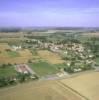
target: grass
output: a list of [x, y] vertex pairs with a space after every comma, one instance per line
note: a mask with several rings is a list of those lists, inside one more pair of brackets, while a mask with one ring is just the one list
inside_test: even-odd
[[11, 57], [19, 57], [20, 56], [18, 52], [12, 51], [8, 51], [7, 54]]
[[31, 66], [32, 69], [40, 76], [48, 75], [51, 74], [55, 74], [57, 71], [55, 67], [53, 66], [55, 65], [52, 65], [46, 62], [38, 61], [40, 62], [33, 63], [28, 65]]
[[11, 76], [16, 75], [16, 72], [13, 66], [5, 66], [4, 68], [0, 66], [0, 77], [7, 77]]
[[95, 60], [98, 65], [99, 63], [99, 58], [98, 56]]
[[62, 68], [66, 68], [66, 64], [62, 63], [64, 64], [56, 64], [54, 65], [57, 69]]

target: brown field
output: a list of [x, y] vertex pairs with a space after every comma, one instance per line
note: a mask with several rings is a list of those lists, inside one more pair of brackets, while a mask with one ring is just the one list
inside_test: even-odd
[[95, 32], [97, 33], [83, 33], [84, 36], [88, 36], [93, 37], [93, 36], [97, 37], [98, 36], [99, 38], [99, 32]]
[[68, 86], [74, 90], [75, 90], [79, 93], [88, 98], [88, 100], [99, 100], [99, 72], [91, 72], [93, 73], [89, 73], [85, 74], [72, 78], [61, 80], [61, 81], [63, 84]]
[[17, 64], [21, 63], [25, 63], [30, 59], [35, 58], [33, 59], [40, 58], [46, 60], [50, 63], [55, 64], [62, 63], [66, 61], [62, 60], [60, 56], [59, 55], [46, 50], [42, 50], [38, 51], [38, 55], [37, 56], [33, 56], [31, 52], [27, 49], [22, 50], [18, 51], [17, 51], [20, 56], [16, 57], [10, 57], [5, 50], [7, 49], [11, 49], [11, 47], [6, 43], [0, 43], [0, 51], [3, 53], [0, 53], [0, 63], [11, 63], [12, 64], [17, 63]]
[[25, 84], [18, 85], [15, 87], [10, 88], [6, 89], [1, 89], [0, 92], [0, 100], [85, 100], [82, 98], [78, 95], [73, 92], [67, 88], [65, 88], [60, 84], [56, 81], [46, 81], [40, 82], [40, 81], [38, 82], [33, 82]]
[[27, 56], [32, 57], [32, 53], [27, 49], [23, 49], [25, 50], [18, 51], [21, 57], [29, 57]]
[[7, 49], [10, 49], [10, 46], [6, 43], [0, 43], [0, 51], [3, 51]]
[[11, 49], [9, 45], [5, 43], [0, 43], [0, 52], [1, 50], [0, 57], [0, 63], [9, 63], [14, 64], [15, 63], [19, 64], [20, 63], [24, 63], [28, 62], [29, 59], [32, 59], [32, 54], [29, 50], [25, 49], [20, 51], [16, 51], [18, 52], [20, 56], [16, 57], [10, 57], [5, 50], [7, 49]]
[[47, 50], [40, 50], [39, 52], [38, 50], [38, 55], [42, 58], [48, 61], [48, 62], [53, 64], [64, 63], [65, 61], [61, 59], [61, 57], [57, 54], [51, 52]]
[[21, 57], [11, 58], [7, 57], [3, 57], [0, 59], [0, 63], [4, 63], [9, 64], [7, 63], [16, 64], [14, 63], [18, 64], [23, 63], [27, 63], [30, 58], [31, 57]]
[[11, 38], [18, 38], [22, 36], [24, 34], [21, 32], [7, 32], [9, 33], [3, 32], [4, 33], [0, 32], [0, 37], [6, 38], [10, 37]]

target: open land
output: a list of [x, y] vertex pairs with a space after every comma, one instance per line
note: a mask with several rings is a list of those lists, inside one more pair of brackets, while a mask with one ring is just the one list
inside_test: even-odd
[[21, 84], [11, 88], [3, 89], [0, 90], [0, 99], [3, 100], [24, 100], [22, 99], [27, 100], [58, 100], [56, 99], [61, 100], [98, 100], [99, 98], [99, 94], [98, 96], [99, 91], [98, 84], [99, 86], [98, 82], [99, 84], [98, 75], [99, 77], [99, 72], [93, 72], [91, 73], [81, 74], [81, 75], [65, 79], [60, 80], [48, 81], [44, 81], [32, 82], [25, 84]]
[[14, 64], [16, 63], [17, 64], [29, 62], [27, 61], [32, 58], [32, 56], [31, 52], [27, 49], [22, 50], [15, 52], [17, 51], [5, 51], [8, 49], [12, 50], [11, 49], [10, 45], [9, 47], [8, 44], [6, 44], [0, 43], [0, 52], [1, 50], [0, 57], [0, 63], [7, 63], [5, 64], [9, 63]]
[[66, 62], [65, 61], [61, 59], [61, 57], [57, 54], [51, 52], [47, 50], [40, 50], [39, 52], [38, 50], [38, 55], [42, 58], [53, 64], [58, 64]]
[[81, 96], [76, 95], [70, 90], [66, 88], [66, 89], [60, 85], [56, 82], [50, 81], [45, 82], [47, 81], [43, 82], [33, 83], [30, 83], [26, 84], [17, 86], [14, 88], [13, 88], [6, 90], [1, 90], [0, 93], [0, 99], [3, 100], [24, 100], [22, 99], [27, 100], [83, 100], [79, 97]]
[[99, 81], [98, 76], [99, 78], [99, 72], [93, 72], [91, 73], [87, 73], [73, 78], [61, 80], [62, 83], [67, 86], [73, 89], [73, 90], [77, 90], [75, 91], [77, 92], [88, 98], [88, 100], [98, 100], [99, 98], [99, 93], [98, 95], [99, 91]]
[[[0, 87], [9, 86], [14, 85], [11, 87], [1, 88], [0, 91], [0, 100], [99, 100], [99, 95], [98, 97], [99, 89], [99, 77], [98, 79], [99, 74], [98, 70], [99, 64], [99, 38], [92, 36], [98, 36], [98, 32], [93, 35], [87, 34], [86, 36], [86, 33], [81, 35], [80, 33], [74, 34], [73, 32], [75, 31], [72, 31], [71, 35], [63, 33], [60, 33], [63, 31], [58, 31], [58, 33], [53, 33], [54, 31], [50, 34], [45, 32], [44, 34], [39, 32], [38, 36], [36, 32], [30, 32], [30, 34], [21, 32], [21, 37], [19, 33], [15, 35], [10, 35], [15, 33], [9, 33], [2, 35], [2, 33], [1, 32], [0, 45]], [[87, 72], [83, 74], [81, 73], [85, 71], [87, 71], [85, 70], [93, 71], [89, 73]], [[56, 80], [55, 77], [59, 77]], [[15, 87], [14, 84], [18, 84]], [[38, 79], [35, 81], [33, 80]], [[27, 70], [27, 75], [26, 73]], [[74, 74], [76, 73], [77, 75]]]

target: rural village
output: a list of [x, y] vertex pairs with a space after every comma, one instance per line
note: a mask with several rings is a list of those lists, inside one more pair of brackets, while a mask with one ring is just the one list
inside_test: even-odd
[[[0, 70], [2, 71], [4, 70], [7, 75], [3, 76], [1, 73], [1, 80], [8, 80], [9, 83], [7, 84], [15, 84], [18, 82], [23, 82], [27, 80], [44, 79], [50, 79], [67, 77], [74, 73], [80, 72], [88, 70], [98, 70], [96, 61], [95, 60], [95, 55], [90, 47], [87, 47], [86, 44], [80, 42], [80, 40], [75, 39], [70, 35], [69, 34], [67, 40], [64, 39], [60, 41], [55, 38], [53, 34], [53, 35], [45, 37], [46, 36], [32, 36], [34, 38], [31, 38], [31, 36], [24, 37], [22, 42], [21, 38], [18, 42], [18, 38], [15, 38], [16, 42], [15, 40], [15, 45], [12, 41], [14, 38], [8, 38], [8, 42], [7, 39], [5, 44], [2, 40], [1, 38], [0, 49], [0, 61], [1, 65]], [[52, 39], [49, 37], [54, 37], [54, 41], [49, 39]], [[10, 67], [10, 68], [7, 73], [6, 67], [8, 70], [8, 67]], [[65, 34], [63, 34], [59, 34], [59, 36], [61, 36]], [[97, 42], [97, 38], [93, 41]], [[91, 46], [93, 49], [94, 44]], [[11, 74], [10, 72], [11, 70]]]

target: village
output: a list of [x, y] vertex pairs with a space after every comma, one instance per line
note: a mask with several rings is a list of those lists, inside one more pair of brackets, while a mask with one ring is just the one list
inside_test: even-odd
[[[47, 41], [49, 40], [42, 41], [42, 39], [35, 39], [27, 38], [17, 44], [15, 44], [11, 42], [11, 45], [8, 41], [8, 43], [0, 43], [0, 67], [1, 65], [0, 70], [5, 72], [8, 75], [1, 74], [1, 77], [6, 80], [6, 79], [9, 81], [14, 81], [11, 83], [14, 83], [24, 81], [39, 79], [49, 78], [53, 79], [53, 77], [56, 78], [60, 78], [65, 77], [74, 73], [82, 72], [88, 70], [98, 70], [97, 63], [95, 60], [95, 55], [92, 50], [85, 45], [85, 44], [78, 41], [77, 40], [75, 41], [72, 39], [64, 42], [60, 41], [52, 42], [54, 41]], [[7, 70], [5, 70], [6, 68]], [[9, 71], [7, 71], [8, 69]], [[9, 69], [10, 67], [10, 70]]]
[[[97, 66], [98, 66], [98, 57], [95, 52], [94, 54], [94, 49], [90, 49], [96, 47], [93, 45], [90, 47], [88, 47], [86, 43], [81, 42], [81, 40], [76, 39], [69, 35], [68, 34], [66, 38], [62, 38], [64, 37], [64, 34], [54, 35], [53, 34], [50, 36], [29, 36], [31, 37], [26, 36], [23, 38], [22, 36], [22, 39], [16, 38], [8, 38], [3, 40], [3, 42], [1, 38], [0, 49], [0, 70], [1, 74], [0, 75], [3, 84], [5, 79], [9, 81], [8, 85], [11, 83], [15, 84], [19, 82], [23, 82], [33, 80], [50, 79], [54, 79], [66, 77], [70, 76], [71, 74], [78, 73], [91, 70], [95, 70], [97, 71], [99, 70]], [[92, 39], [96, 42], [99, 40], [97, 39]], [[61, 37], [59, 36], [63, 37], [58, 39], [57, 37]], [[1, 85], [2, 88], [2, 83]], [[2, 72], [3, 70], [3, 74]]]

